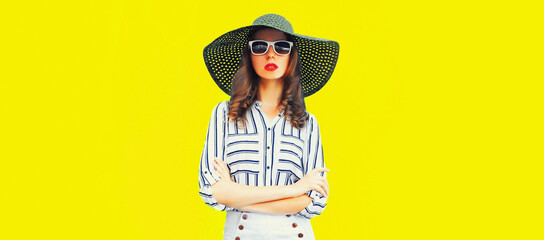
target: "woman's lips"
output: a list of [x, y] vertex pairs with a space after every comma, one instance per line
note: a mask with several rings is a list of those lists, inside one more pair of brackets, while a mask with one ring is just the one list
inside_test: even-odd
[[269, 71], [273, 71], [277, 69], [278, 67], [276, 64], [270, 63], [264, 66], [265, 70]]

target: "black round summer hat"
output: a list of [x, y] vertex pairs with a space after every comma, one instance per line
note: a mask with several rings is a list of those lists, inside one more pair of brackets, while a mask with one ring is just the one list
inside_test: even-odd
[[242, 56], [243, 49], [248, 43], [250, 35], [256, 30], [263, 27], [270, 27], [281, 31], [291, 36], [299, 54], [299, 60], [301, 64], [301, 83], [304, 97], [307, 97], [315, 93], [323, 87], [331, 77], [337, 62], [339, 51], [339, 43], [335, 41], [321, 38], [312, 37], [294, 33], [292, 25], [287, 19], [280, 15], [270, 13], [259, 17], [250, 25], [230, 31], [218, 37], [204, 48], [203, 55], [206, 66], [211, 76], [215, 82], [226, 94], [231, 95], [231, 84], [235, 74], [237, 72]]

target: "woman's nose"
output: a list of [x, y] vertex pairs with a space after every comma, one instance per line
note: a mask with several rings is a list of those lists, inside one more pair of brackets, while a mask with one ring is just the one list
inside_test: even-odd
[[266, 52], [268, 58], [276, 57], [275, 56], [276, 54], [273, 48], [273, 45], [270, 45], [268, 50], [267, 53]]

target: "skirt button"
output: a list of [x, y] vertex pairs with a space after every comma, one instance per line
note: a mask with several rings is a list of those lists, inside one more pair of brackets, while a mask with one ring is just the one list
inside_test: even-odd
[[292, 225], [293, 228], [296, 228], [297, 226], [296, 222], [295, 224], [294, 222]]
[[292, 215], [290, 214], [285, 215], [288, 217], [289, 217]]
[[298, 235], [299, 238], [302, 238], [303, 236], [302, 232], [301, 234], [300, 232]]
[[247, 218], [247, 214], [243, 214], [242, 217], [245, 221]]
[[243, 228], [243, 225], [239, 225], [239, 227], [237, 227], [241, 230], [243, 230], [244, 226]]

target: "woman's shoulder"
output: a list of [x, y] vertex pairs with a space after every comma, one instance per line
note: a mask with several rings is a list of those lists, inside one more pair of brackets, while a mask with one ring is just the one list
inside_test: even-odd
[[313, 114], [307, 111], [306, 112], [308, 116], [307, 121], [307, 123], [311, 123], [315, 121], [317, 121], [316, 116]]
[[219, 110], [223, 111], [228, 108], [228, 106], [229, 100], [225, 100], [227, 101], [221, 101], [219, 102], [213, 107], [214, 111], [219, 111]]
[[223, 101], [216, 103], [213, 107], [211, 111], [212, 115], [217, 116], [218, 116], [221, 114], [227, 114], [228, 110], [228, 102], [230, 101]]
[[304, 128], [305, 132], [309, 132], [308, 133], [314, 130], [317, 126], [317, 119], [315, 115], [307, 111], [306, 112], [308, 116], [306, 120], [306, 122], [303, 128]]

